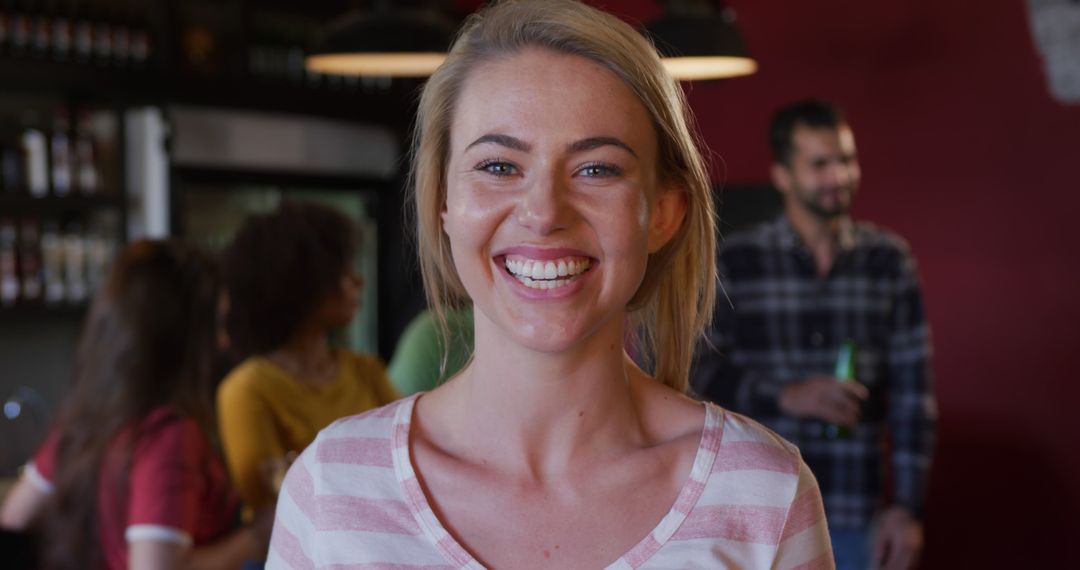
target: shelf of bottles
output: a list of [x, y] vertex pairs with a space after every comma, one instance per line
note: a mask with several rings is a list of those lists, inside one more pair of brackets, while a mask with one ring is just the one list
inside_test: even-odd
[[121, 233], [124, 201], [118, 185], [117, 158], [117, 114], [109, 108], [76, 107], [50, 100], [0, 97], [0, 314], [8, 315], [84, 307], [123, 238]]
[[309, 88], [325, 92], [345, 92], [384, 93], [392, 87], [391, 77], [361, 77], [353, 75], [324, 74], [306, 69], [305, 62], [307, 47], [314, 43], [319, 31], [326, 23], [325, 19], [297, 12], [295, 8], [289, 12], [269, 7], [251, 12], [248, 20], [248, 44], [246, 48], [246, 72], [256, 82]]
[[110, 100], [117, 78], [146, 71], [154, 55], [154, 39], [147, 21], [152, 3], [139, 0], [0, 0], [0, 81], [6, 87], [0, 91], [0, 316], [81, 313], [122, 241], [125, 205], [119, 179], [119, 113]]
[[148, 5], [153, 3], [138, 0], [5, 0], [0, 3], [0, 57], [6, 62], [30, 61], [35, 62], [52, 62], [74, 66], [126, 68], [136, 70], [146, 68], [154, 54], [154, 44], [148, 21]]
[[55, 220], [42, 221], [29, 217], [18, 219], [0, 219], [0, 314], [33, 313], [37, 311], [69, 308], [81, 309], [98, 286], [115, 251], [115, 244], [98, 224], [87, 227], [79, 223], [62, 224]]

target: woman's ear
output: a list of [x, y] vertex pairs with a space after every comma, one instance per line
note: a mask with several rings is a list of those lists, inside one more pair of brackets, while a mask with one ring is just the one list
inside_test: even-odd
[[688, 196], [685, 190], [678, 186], [669, 186], [660, 189], [654, 201], [649, 224], [648, 248], [649, 254], [654, 253], [668, 243], [680, 227], [686, 215], [688, 204]]
[[446, 231], [446, 220], [448, 212], [448, 208], [447, 201], [444, 194], [441, 206], [440, 212], [441, 224], [444, 235]]

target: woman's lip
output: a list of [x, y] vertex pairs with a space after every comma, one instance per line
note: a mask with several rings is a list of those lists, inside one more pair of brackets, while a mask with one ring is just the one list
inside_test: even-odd
[[494, 255], [494, 257], [504, 257], [510, 255], [517, 255], [528, 259], [545, 261], [552, 260], [556, 260], [569, 257], [582, 257], [592, 259], [596, 258], [581, 250], [572, 248], [556, 247], [552, 248], [532, 246], [515, 246], [499, 250]]

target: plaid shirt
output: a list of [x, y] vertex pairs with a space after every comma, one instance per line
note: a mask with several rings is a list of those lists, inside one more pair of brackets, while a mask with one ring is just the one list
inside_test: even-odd
[[[864, 223], [851, 224], [829, 275], [820, 278], [813, 259], [784, 215], [775, 221], [728, 238], [719, 256], [720, 278], [731, 304], [721, 299], [708, 337], [713, 347], [700, 347], [692, 379], [693, 386], [702, 396], [757, 419], [799, 447], [820, 485], [830, 526], [838, 528], [865, 528], [886, 501], [902, 505], [921, 518], [935, 429], [935, 405], [931, 390], [929, 337], [914, 261], [901, 238]], [[784, 416], [777, 405], [781, 388], [816, 374], [833, 375], [839, 348], [847, 338], [857, 341], [856, 379], [870, 389], [860, 422], [848, 439], [828, 439], [823, 422]]]

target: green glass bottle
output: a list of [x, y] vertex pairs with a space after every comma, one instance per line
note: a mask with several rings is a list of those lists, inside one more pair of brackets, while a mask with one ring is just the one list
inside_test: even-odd
[[[847, 339], [841, 344], [834, 370], [834, 375], [839, 382], [850, 382], [856, 380], [856, 371], [857, 343], [852, 339]], [[826, 425], [825, 434], [830, 439], [849, 439], [852, 434], [852, 430], [848, 426]]]

